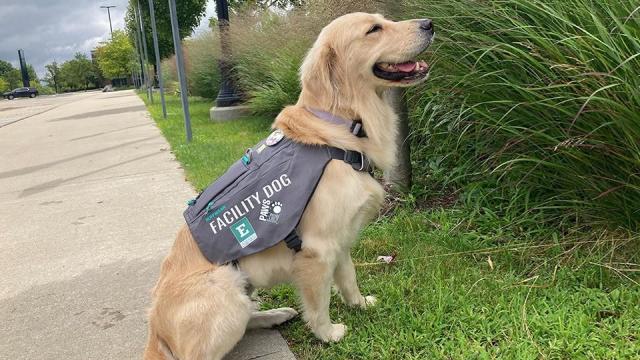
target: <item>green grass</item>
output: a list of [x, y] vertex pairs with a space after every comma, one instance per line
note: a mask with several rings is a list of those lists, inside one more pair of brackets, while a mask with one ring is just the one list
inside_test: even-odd
[[[332, 297], [331, 313], [333, 321], [345, 323], [350, 330], [340, 343], [323, 344], [315, 339], [299, 318], [280, 327], [298, 359], [364, 359], [584, 359], [639, 359], [640, 354], [640, 253], [626, 234], [603, 233], [602, 237], [592, 233], [559, 233], [544, 227], [520, 231], [506, 220], [487, 212], [473, 216], [465, 209], [417, 209], [412, 202], [406, 202], [393, 217], [379, 220], [365, 229], [353, 253], [362, 293], [377, 295], [379, 303], [374, 309], [361, 310], [344, 307], [337, 296]], [[209, 101], [191, 99], [194, 139], [191, 144], [185, 144], [182, 117], [178, 98], [169, 97], [169, 120], [161, 119], [160, 105], [151, 106], [150, 110], [195, 187], [201, 189], [217, 177], [250, 146], [268, 133], [269, 118], [250, 118], [235, 122], [216, 124], [208, 122]], [[300, 307], [296, 294], [288, 285], [259, 293], [265, 308], [287, 306]], [[375, 264], [376, 256], [397, 253], [397, 262], [389, 265]]]
[[[636, 359], [640, 357], [640, 288], [635, 280], [621, 278], [605, 268], [609, 262], [628, 261], [626, 254], [617, 260], [610, 259], [610, 244], [574, 244], [581, 239], [550, 241], [550, 245], [543, 245], [524, 238], [513, 238], [511, 234], [487, 229], [501, 225], [495, 220], [468, 221], [464, 211], [448, 209], [417, 212], [406, 209], [367, 228], [354, 252], [360, 283], [363, 293], [376, 295], [380, 303], [372, 310], [358, 310], [345, 307], [336, 295], [332, 298], [332, 320], [345, 323], [350, 329], [341, 343], [326, 345], [319, 343], [298, 319], [282, 329], [299, 359], [535, 359], [542, 358], [565, 359]], [[267, 308], [286, 305], [300, 307], [291, 288], [284, 287], [275, 291], [263, 293]], [[371, 265], [379, 255], [397, 253], [397, 264]]]
[[[241, 121], [214, 123], [209, 120], [209, 109], [214, 105], [212, 100], [200, 98], [190, 98], [190, 108], [193, 138], [190, 144], [186, 144], [185, 127], [180, 97], [171, 95], [166, 98], [168, 118], [163, 120], [161, 107], [157, 95], [155, 105], [149, 107], [149, 111], [160, 129], [171, 145], [171, 150], [184, 168], [189, 182], [199, 191], [203, 189], [214, 180], [225, 172], [228, 167], [242, 156], [247, 148], [252, 146], [268, 134], [272, 120], [264, 117], [249, 117]], [[145, 95], [140, 93], [141, 98], [149, 105]]]

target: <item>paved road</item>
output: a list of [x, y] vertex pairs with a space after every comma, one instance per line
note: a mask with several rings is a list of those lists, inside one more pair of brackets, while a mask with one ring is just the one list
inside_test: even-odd
[[75, 100], [78, 100], [82, 95], [86, 95], [87, 93], [81, 94], [64, 94], [48, 96], [39, 96], [34, 99], [26, 98], [17, 98], [11, 101], [0, 98], [0, 127], [2, 127], [40, 113], [42, 113], [52, 109], [62, 104], [67, 104]]
[[[181, 214], [186, 200], [194, 195], [166, 142], [148, 116], [142, 103], [132, 91], [109, 93], [91, 92], [32, 100], [0, 101], [0, 359], [140, 359], [146, 335], [146, 312], [149, 302], [149, 291], [156, 279], [160, 261], [170, 247], [175, 233], [182, 222]], [[294, 359], [280, 335], [275, 330], [250, 333], [227, 360], [259, 358], [263, 360]]]

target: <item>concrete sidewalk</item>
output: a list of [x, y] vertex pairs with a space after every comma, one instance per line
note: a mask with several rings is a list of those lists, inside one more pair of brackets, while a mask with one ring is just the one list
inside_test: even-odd
[[[4, 114], [13, 113], [12, 123], [0, 128], [0, 283], [0, 359], [140, 359], [146, 337], [146, 310], [149, 305], [149, 292], [157, 278], [160, 262], [170, 247], [177, 229], [181, 226], [184, 203], [195, 194], [185, 181], [183, 172], [169, 151], [169, 146], [147, 114], [143, 104], [133, 92], [85, 93], [49, 99], [44, 103], [0, 102], [0, 124]], [[249, 333], [226, 360], [245, 360], [259, 358], [263, 360], [294, 359], [285, 342], [276, 330]], [[37, 111], [19, 106], [47, 106]], [[16, 113], [26, 113], [16, 122]]]

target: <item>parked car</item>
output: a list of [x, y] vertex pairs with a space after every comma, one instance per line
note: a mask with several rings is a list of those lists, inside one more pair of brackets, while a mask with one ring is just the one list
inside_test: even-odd
[[37, 96], [38, 96], [38, 92], [36, 88], [30, 87], [20, 87], [22, 88], [17, 88], [9, 92], [7, 92], [3, 93], [3, 97], [8, 98], [6, 99], [12, 100], [17, 97], [28, 97], [33, 98]]

